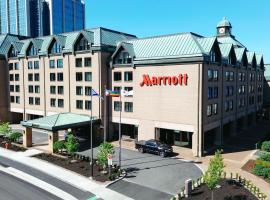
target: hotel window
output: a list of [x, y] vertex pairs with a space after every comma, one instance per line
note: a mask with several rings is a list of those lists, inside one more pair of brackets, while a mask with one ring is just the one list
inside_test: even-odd
[[20, 87], [21, 86], [17, 85], [15, 87], [15, 92], [20, 92]]
[[50, 60], [50, 61], [49, 65], [51, 69], [54, 68], [55, 68], [55, 61], [54, 60]]
[[133, 103], [131, 102], [125, 102], [125, 112], [133, 112]]
[[15, 81], [19, 81], [19, 74], [15, 74]]
[[35, 105], [40, 105], [40, 99], [41, 98], [37, 97], [35, 99]]
[[40, 92], [40, 86], [35, 86], [35, 93], [39, 94]]
[[115, 88], [114, 86], [114, 91], [115, 91], [120, 93], [121, 87], [117, 86]]
[[76, 89], [76, 95], [83, 95], [83, 87], [79, 86], [77, 86]]
[[83, 109], [83, 101], [81, 100], [76, 100], [76, 108], [79, 109]]
[[33, 62], [32, 61], [28, 61], [28, 69], [33, 69]]
[[120, 111], [120, 110], [122, 106], [121, 102], [119, 101], [114, 101], [114, 111]]
[[13, 63], [10, 63], [9, 66], [9, 71], [13, 70]]
[[50, 94], [56, 94], [56, 86], [50, 86]]
[[84, 66], [87, 67], [91, 67], [92, 65], [91, 58], [89, 57], [85, 58], [84, 59]]
[[213, 70], [213, 81], [218, 81], [218, 70]]
[[50, 81], [55, 81], [56, 80], [56, 76], [55, 73], [50, 73]]
[[89, 81], [87, 82], [92, 81], [92, 72], [85, 72], [85, 81]]
[[34, 69], [39, 69], [39, 61], [34, 61]]
[[216, 55], [215, 51], [211, 50], [213, 51], [210, 51], [210, 61], [212, 62], [216, 62]]
[[114, 81], [121, 81], [121, 72], [114, 72]]
[[28, 91], [29, 93], [33, 93], [34, 90], [32, 85], [29, 85], [28, 87]]
[[91, 110], [91, 101], [85, 101], [85, 110]]
[[87, 41], [88, 40], [83, 37], [81, 37], [81, 38], [77, 43], [75, 47], [75, 50], [78, 51], [89, 50], [90, 48], [90, 43]]
[[12, 47], [8, 54], [8, 57], [13, 57], [11, 58], [16, 57], [17, 57], [18, 53], [18, 52], [12, 45]]
[[208, 117], [212, 115], [212, 105], [207, 105], [207, 115]]
[[212, 81], [213, 77], [213, 70], [209, 69], [208, 72], [208, 81]]
[[56, 99], [52, 98], [51, 97], [50, 102], [51, 107], [56, 107]]
[[212, 87], [208, 87], [208, 99], [212, 99], [213, 97], [213, 88]]
[[10, 99], [11, 103], [13, 103], [15, 102], [15, 100], [14, 96], [12, 96], [10, 97], [11, 101]]
[[226, 71], [225, 74], [225, 79], [226, 81], [230, 81], [230, 72]]
[[33, 43], [31, 46], [31, 47], [27, 52], [27, 56], [34, 56], [38, 55], [38, 49], [34, 47]]
[[34, 74], [34, 79], [35, 81], [39, 81], [40, 79], [39, 78], [39, 74], [35, 73], [37, 74]]
[[226, 112], [229, 111], [229, 103], [230, 102], [226, 101], [225, 102], [224, 108]]
[[76, 81], [82, 81], [83, 80], [83, 76], [81, 72], [76, 72]]
[[14, 81], [14, 75], [12, 74], [10, 74], [10, 81]]
[[58, 86], [58, 94], [60, 94], [60, 95], [64, 94], [64, 86]]
[[214, 87], [213, 90], [213, 98], [218, 98], [218, 87]]
[[29, 97], [29, 105], [33, 105], [34, 103], [34, 98], [33, 97]]
[[58, 99], [58, 106], [59, 108], [63, 108], [64, 106], [64, 100], [62, 99]]
[[86, 86], [85, 89], [85, 95], [87, 96], [91, 96], [91, 93], [92, 87], [90, 87]]
[[230, 72], [230, 81], [234, 81], [234, 72]]
[[15, 97], [15, 102], [18, 104], [20, 104], [20, 97], [18, 96]]
[[74, 66], [78, 67], [82, 67], [82, 58], [76, 58], [76, 65]]
[[229, 103], [229, 109], [232, 110], [233, 110], [233, 100], [230, 100]]
[[19, 63], [17, 62], [15, 63], [14, 64], [14, 68], [15, 70], [19, 70]]
[[14, 85], [10, 85], [10, 92], [14, 92]]
[[63, 68], [63, 60], [62, 59], [58, 59], [57, 62], [57, 68]]
[[213, 104], [212, 107], [212, 113], [215, 115], [217, 115], [218, 111], [218, 104]]
[[57, 81], [63, 81], [63, 73], [57, 73]]
[[131, 57], [128, 52], [121, 52], [121, 54], [120, 52], [115, 60], [115, 63], [118, 64], [130, 64], [132, 61]]
[[54, 43], [51, 49], [49, 50], [50, 54], [58, 54], [62, 52], [62, 47], [58, 42], [54, 41]]
[[28, 81], [33, 81], [33, 74], [28, 74]]
[[131, 81], [133, 80], [133, 73], [131, 72], [124, 72], [124, 81], [128, 81], [126, 82]]

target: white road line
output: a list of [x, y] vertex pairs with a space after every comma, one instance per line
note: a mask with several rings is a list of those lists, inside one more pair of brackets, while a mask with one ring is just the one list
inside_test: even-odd
[[42, 189], [60, 198], [66, 200], [78, 200], [78, 199], [69, 194], [64, 191], [59, 189], [54, 186], [47, 183], [37, 178], [23, 172], [11, 167], [5, 168], [0, 166], [0, 171], [2, 171], [13, 176], [18, 178], [33, 185]]

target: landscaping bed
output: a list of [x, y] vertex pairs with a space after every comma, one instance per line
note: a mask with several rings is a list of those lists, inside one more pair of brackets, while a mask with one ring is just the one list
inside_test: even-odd
[[[252, 194], [238, 182], [233, 180], [223, 179], [219, 182], [220, 188], [215, 188], [214, 191], [214, 199], [217, 200], [257, 200], [257, 198]], [[202, 184], [201, 186], [193, 190], [192, 193], [191, 197], [187, 198], [183, 198], [185, 199], [192, 200], [211, 200], [211, 192], [208, 188], [206, 184]]]
[[[8, 142], [8, 149], [14, 151], [18, 152], [22, 151], [26, 151], [27, 149], [23, 147], [19, 144]], [[2, 137], [0, 137], [0, 147], [5, 148], [6, 148], [5, 143], [6, 145], [7, 140]]]
[[[34, 156], [34, 157], [47, 161], [51, 163], [69, 170], [77, 173], [86, 177], [90, 177], [91, 175], [91, 170], [89, 160], [89, 158], [83, 157], [82, 159], [71, 157], [66, 157], [48, 154], [39, 154]], [[94, 168], [93, 170], [94, 176], [94, 180], [102, 182], [110, 181], [115, 179], [116, 178], [120, 175], [120, 173], [117, 167], [115, 167], [111, 169], [111, 175], [109, 175], [109, 173], [104, 174], [102, 173], [103, 169], [100, 165], [94, 164]], [[94, 160], [94, 163], [96, 163], [96, 160]], [[105, 170], [108, 171], [108, 169]]]

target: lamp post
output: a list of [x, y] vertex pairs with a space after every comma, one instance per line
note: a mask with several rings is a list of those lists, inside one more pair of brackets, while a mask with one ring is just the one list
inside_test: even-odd
[[91, 113], [90, 117], [91, 115], [90, 120], [90, 138], [91, 142], [90, 140], [91, 155], [90, 163], [91, 167], [91, 177], [93, 180], [93, 129], [92, 114], [92, 107], [93, 109], [92, 104], [93, 106], [92, 99], [92, 90], [91, 93]]

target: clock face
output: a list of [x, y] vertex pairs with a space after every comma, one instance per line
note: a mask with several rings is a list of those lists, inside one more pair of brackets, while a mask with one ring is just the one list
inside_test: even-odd
[[219, 33], [223, 34], [224, 32], [225, 34], [225, 28], [220, 28], [219, 31]]

